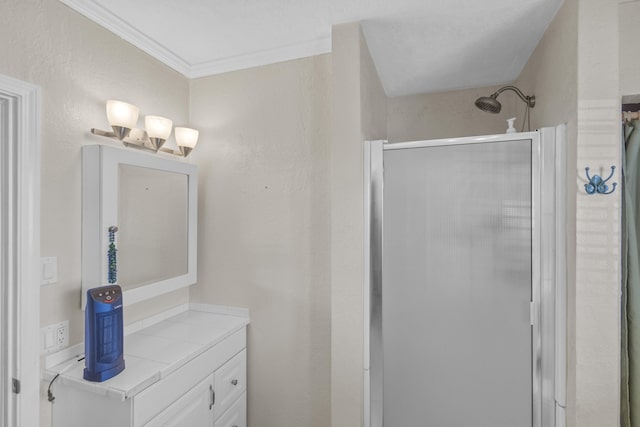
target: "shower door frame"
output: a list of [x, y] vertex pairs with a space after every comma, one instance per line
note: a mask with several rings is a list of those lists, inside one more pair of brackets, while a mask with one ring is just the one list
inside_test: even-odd
[[532, 351], [532, 427], [564, 427], [566, 346], [565, 341], [566, 305], [565, 239], [564, 230], [566, 205], [564, 172], [565, 168], [566, 125], [561, 125], [555, 128], [546, 128], [533, 132], [396, 143], [388, 144], [384, 141], [366, 141], [364, 149], [364, 236], [365, 260], [364, 283], [364, 414], [364, 427], [383, 427], [383, 347], [382, 324], [382, 264], [383, 250], [384, 150], [409, 149], [526, 140], [531, 140], [532, 260], [531, 342]]

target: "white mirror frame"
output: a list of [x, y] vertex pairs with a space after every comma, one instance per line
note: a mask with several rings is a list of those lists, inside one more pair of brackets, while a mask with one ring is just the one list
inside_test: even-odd
[[119, 166], [123, 164], [172, 172], [188, 176], [188, 226], [187, 261], [188, 265], [186, 274], [162, 280], [130, 289], [123, 288], [123, 301], [126, 306], [195, 284], [197, 280], [197, 166], [181, 160], [166, 158], [160, 155], [102, 145], [89, 145], [82, 148], [82, 204], [83, 208], [82, 223], [82, 310], [86, 304], [86, 290], [107, 284], [107, 271], [108, 227], [118, 224], [118, 190]]

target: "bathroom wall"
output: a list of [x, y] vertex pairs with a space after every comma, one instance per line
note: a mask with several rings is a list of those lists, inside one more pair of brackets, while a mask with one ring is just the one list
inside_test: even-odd
[[358, 23], [335, 25], [332, 32], [332, 88], [331, 191], [331, 324], [332, 328], [331, 343], [331, 423], [332, 427], [351, 427], [363, 425], [363, 286], [364, 260], [363, 237], [363, 140], [386, 139], [387, 98], [381, 85]]
[[322, 427], [330, 426], [330, 312], [330, 237], [330, 122], [331, 55], [324, 55], [193, 80], [191, 84], [192, 120], [204, 140], [193, 154], [199, 166], [199, 284], [192, 289], [191, 300], [195, 302], [248, 307], [252, 315], [248, 331], [248, 397], [249, 425], [259, 427], [299, 426]]
[[567, 413], [568, 425], [575, 425], [576, 403], [576, 325], [575, 321], [576, 305], [576, 183], [577, 119], [578, 63], [578, 0], [565, 0], [515, 83], [519, 87], [526, 93], [536, 95], [536, 105], [531, 112], [532, 128], [555, 126], [561, 123], [567, 123], [567, 144], [566, 149], [567, 163], [564, 171], [567, 185], [567, 195], [566, 204], [567, 220], [565, 230], [567, 249]]
[[[83, 312], [80, 308], [81, 292], [81, 149], [83, 144], [111, 143], [107, 140], [88, 134], [91, 127], [108, 128], [105, 112], [105, 100], [113, 98], [132, 102], [140, 107], [141, 113], [165, 115], [180, 123], [188, 123], [188, 83], [186, 79], [132, 46], [56, 1], [44, 0], [4, 0], [0, 7], [0, 73], [38, 85], [42, 92], [42, 162], [41, 241], [42, 256], [58, 256], [58, 283], [42, 287], [40, 307], [33, 308], [41, 311], [41, 324], [45, 325], [68, 319], [70, 323], [70, 344], [82, 342], [84, 326]], [[188, 291], [184, 290], [126, 309], [125, 315], [127, 323], [177, 304], [188, 302]], [[41, 426], [49, 426], [49, 403], [42, 399]]]
[[561, 122], [567, 122], [570, 133], [570, 140], [575, 141], [578, 76], [577, 62], [578, 58], [577, 48], [578, 40], [578, 2], [574, 0], [565, 0], [563, 5], [546, 31], [515, 83], [525, 94], [534, 94], [536, 98], [536, 105], [531, 111], [532, 127], [537, 128], [548, 126], [555, 126]]
[[[178, 123], [188, 123], [190, 107], [194, 126], [202, 128], [200, 145], [192, 157], [200, 166], [200, 284], [193, 290], [191, 301], [250, 307], [253, 321], [249, 331], [249, 415], [252, 426], [329, 426], [359, 426], [362, 420], [362, 140], [371, 139], [405, 140], [504, 132], [505, 118], [476, 111], [472, 100], [493, 90], [488, 88], [389, 99], [388, 105], [356, 23], [334, 27], [333, 54], [200, 79], [192, 82], [58, 2], [47, 0], [5, 0], [0, 7], [0, 73], [39, 85], [42, 89], [42, 255], [59, 257], [59, 283], [42, 288], [41, 315], [43, 325], [69, 318], [72, 344], [82, 339], [83, 325], [80, 297], [81, 145], [110, 142], [88, 134], [91, 127], [107, 128], [103, 101], [112, 98], [133, 102], [145, 113], [166, 115]], [[620, 79], [618, 83], [618, 18], [620, 23], [622, 46], [634, 47], [637, 2], [618, 5], [608, 0], [566, 1], [516, 83], [539, 99], [532, 113], [532, 127], [568, 122], [568, 178], [569, 380], [568, 425], [581, 427], [617, 425], [619, 294], [619, 199], [588, 197], [580, 193], [583, 182], [574, 175], [587, 165], [604, 168], [617, 163], [618, 91], [640, 93], [637, 58], [632, 54], [620, 58]], [[133, 307], [126, 312], [127, 323], [188, 300], [186, 289]], [[521, 117], [521, 104], [508, 92], [499, 97], [505, 109]], [[41, 426], [48, 426], [49, 403], [43, 400]]]
[[394, 142], [505, 133], [507, 127], [506, 118], [517, 117], [515, 128], [521, 131], [526, 106], [512, 91], [504, 91], [498, 98], [503, 107], [501, 113], [496, 115], [483, 112], [475, 107], [474, 102], [479, 96], [488, 96], [504, 85], [513, 84], [519, 87], [526, 95], [533, 94], [537, 96], [537, 104], [531, 111], [531, 130], [546, 126], [554, 126], [563, 122], [568, 122], [570, 140], [575, 141], [577, 94], [577, 1], [566, 0], [516, 81], [488, 87], [472, 88], [438, 93], [422, 94], [388, 98], [388, 140]]
[[518, 131], [521, 130], [525, 104], [520, 101], [512, 91], [503, 92], [498, 98], [503, 107], [500, 114], [492, 114], [479, 110], [474, 103], [479, 96], [489, 96], [502, 86], [493, 86], [451, 91], [438, 93], [422, 94], [389, 98], [387, 126], [389, 142], [398, 142], [504, 133], [507, 128], [506, 118], [517, 117], [515, 125]]

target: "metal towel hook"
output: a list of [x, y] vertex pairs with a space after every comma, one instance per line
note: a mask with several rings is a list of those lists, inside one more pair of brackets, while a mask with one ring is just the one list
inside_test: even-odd
[[609, 186], [605, 184], [613, 177], [615, 170], [615, 166], [611, 166], [611, 172], [609, 176], [605, 179], [598, 175], [589, 176], [589, 167], [586, 167], [585, 170], [586, 176], [589, 182], [584, 185], [586, 193], [590, 195], [598, 193], [599, 194], [610, 194], [614, 192], [618, 183], [613, 183], [611, 191], [609, 191]]

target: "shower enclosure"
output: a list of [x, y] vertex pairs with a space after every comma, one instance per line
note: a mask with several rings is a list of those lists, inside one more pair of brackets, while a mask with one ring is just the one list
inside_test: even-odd
[[565, 328], [564, 223], [564, 125], [535, 132], [454, 139], [387, 144], [380, 141], [368, 142], [365, 149], [365, 216], [367, 243], [365, 290], [365, 427], [423, 426], [428, 427], [547, 427], [564, 425], [564, 332]]

